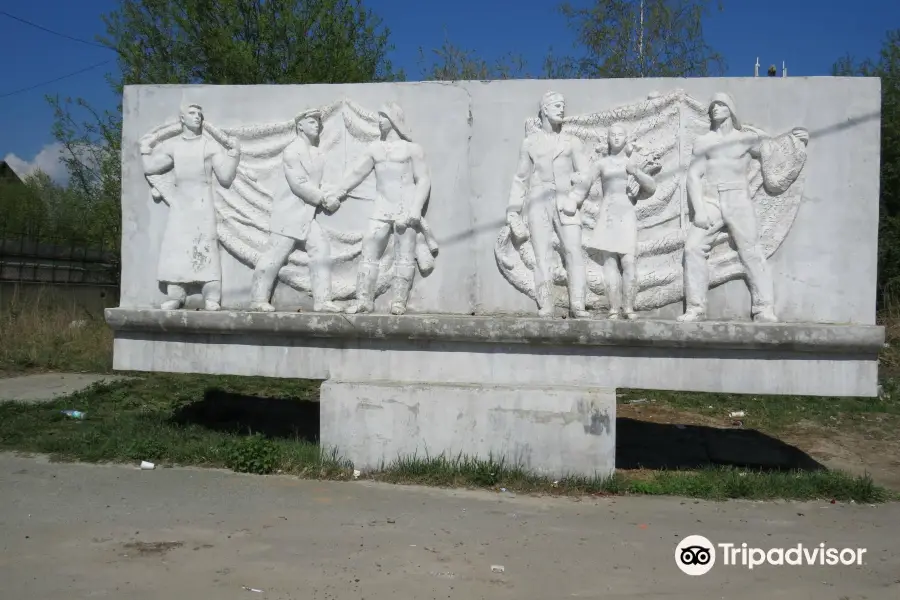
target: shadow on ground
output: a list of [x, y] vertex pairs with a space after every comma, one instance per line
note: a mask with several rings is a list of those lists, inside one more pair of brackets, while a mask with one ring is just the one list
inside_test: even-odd
[[775, 471], [798, 470], [810, 471], [825, 470], [824, 466], [798, 448], [755, 430], [745, 429], [721, 429], [707, 426], [663, 424], [619, 417], [616, 426], [616, 468], [621, 469], [644, 469], [690, 470], [713, 466], [730, 466]]
[[171, 418], [172, 422], [181, 425], [194, 425], [225, 433], [242, 434], [261, 434], [269, 438], [300, 439], [314, 443], [318, 443], [320, 413], [319, 402], [290, 397], [284, 398], [262, 397], [227, 392], [215, 388], [206, 390], [203, 399], [180, 408]]
[[[664, 424], [619, 417], [616, 424], [616, 467], [620, 469], [690, 470], [719, 465], [770, 470], [823, 470], [824, 466], [799, 449], [755, 430], [741, 429], [722, 429], [704, 426]], [[319, 441], [320, 403], [299, 398], [274, 398], [231, 393], [215, 388], [206, 391], [203, 399], [180, 408], [170, 419], [178, 425], [194, 425], [225, 433], [240, 434], [258, 433], [270, 438], [299, 439], [314, 443]]]

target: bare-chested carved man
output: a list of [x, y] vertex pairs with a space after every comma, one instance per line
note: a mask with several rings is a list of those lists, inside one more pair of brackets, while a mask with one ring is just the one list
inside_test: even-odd
[[[629, 321], [637, 318], [634, 306], [637, 290], [636, 265], [638, 223], [634, 202], [640, 192], [649, 196], [655, 194], [656, 184], [652, 176], [644, 171], [644, 164], [633, 152], [624, 126], [616, 122], [607, 130], [607, 137], [609, 153], [595, 162], [587, 184], [599, 179], [602, 198], [591, 238], [586, 245], [591, 249], [599, 252], [609, 306], [608, 319], [619, 319], [623, 314]], [[638, 187], [633, 191], [628, 189], [629, 175], [633, 176]]]
[[380, 260], [384, 253], [392, 232], [396, 233], [393, 287], [391, 313], [397, 315], [405, 313], [415, 271], [415, 253], [417, 232], [422, 226], [422, 212], [431, 192], [431, 178], [424, 151], [420, 145], [412, 141], [407, 130], [402, 110], [396, 103], [388, 102], [379, 112], [380, 139], [372, 142], [367, 148], [360, 161], [344, 178], [332, 193], [335, 197], [344, 198], [371, 173], [375, 172], [377, 196], [369, 220], [369, 228], [364, 237], [357, 279], [356, 301], [347, 308], [348, 313], [372, 312], [374, 308], [374, 293], [377, 280]]
[[186, 104], [180, 111], [181, 134], [160, 142], [158, 137], [152, 135], [141, 138], [140, 149], [145, 177], [174, 171], [175, 184], [171, 195], [164, 199], [170, 208], [160, 248], [158, 268], [158, 281], [165, 285], [168, 298], [160, 307], [169, 310], [183, 308], [187, 295], [187, 286], [201, 286], [205, 310], [214, 311], [221, 309], [221, 268], [213, 185], [213, 176], [224, 187], [230, 187], [236, 176], [241, 154], [239, 142], [231, 136], [221, 140], [222, 146], [211, 142], [203, 135], [204, 127], [203, 108], [198, 104]]
[[325, 158], [318, 146], [321, 132], [321, 112], [315, 108], [301, 112], [295, 119], [297, 138], [285, 148], [282, 155], [284, 172], [289, 188], [274, 199], [271, 217], [269, 246], [256, 265], [251, 285], [251, 310], [270, 312], [276, 309], [269, 303], [278, 272], [298, 244], [303, 245], [308, 255], [313, 307], [315, 312], [341, 312], [341, 308], [332, 301], [330, 242], [326, 233], [314, 217], [323, 210], [333, 212], [341, 206], [337, 199], [327, 197], [321, 186], [325, 165]]
[[[733, 240], [740, 260], [745, 267], [751, 299], [751, 312], [754, 322], [775, 322], [773, 280], [759, 242], [756, 215], [749, 188], [749, 167], [751, 159], [759, 159], [762, 136], [743, 127], [735, 112], [735, 103], [727, 93], [716, 93], [709, 104], [710, 131], [698, 138], [694, 145], [692, 162], [686, 176], [686, 189], [693, 214], [693, 224], [686, 239], [684, 253], [684, 284], [687, 309], [685, 313], [677, 319], [682, 322], [705, 319], [709, 278], [707, 262], [711, 244], [719, 232], [726, 229]], [[791, 133], [806, 144], [809, 138], [808, 130], [796, 127]]]
[[[527, 136], [521, 146], [507, 209], [507, 219], [513, 234], [522, 242], [530, 237], [535, 257], [534, 283], [539, 316], [545, 317], [553, 315], [552, 282], [553, 254], [552, 235], [555, 230], [562, 244], [568, 284], [570, 314], [578, 319], [590, 316], [585, 309], [586, 274], [581, 243], [582, 229], [580, 209], [584, 196], [572, 194], [574, 177], [587, 176], [590, 165], [580, 139], [562, 131], [566, 99], [560, 94], [549, 90], [542, 98], [539, 110], [541, 129]], [[528, 223], [527, 232], [521, 225], [521, 213], [526, 215]]]

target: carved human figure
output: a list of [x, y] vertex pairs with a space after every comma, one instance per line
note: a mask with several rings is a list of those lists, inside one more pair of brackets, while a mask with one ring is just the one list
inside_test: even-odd
[[[578, 319], [590, 316], [585, 309], [586, 275], [582, 246], [582, 230], [580, 209], [584, 196], [573, 194], [573, 178], [587, 177], [590, 165], [580, 140], [574, 136], [562, 131], [565, 108], [565, 100], [562, 94], [548, 90], [542, 98], [539, 106], [540, 130], [527, 135], [521, 146], [507, 208], [507, 219], [513, 236], [520, 244], [530, 238], [535, 255], [534, 284], [539, 317], [547, 317], [553, 314], [552, 284], [553, 252], [552, 235], [556, 232], [562, 245], [568, 284], [570, 314]], [[527, 230], [522, 221], [523, 213], [527, 221]]]
[[[760, 159], [760, 144], [766, 139], [759, 134], [743, 127], [735, 111], [735, 103], [727, 93], [716, 93], [709, 104], [710, 131], [699, 137], [694, 144], [692, 161], [686, 175], [686, 190], [693, 213], [692, 225], [687, 235], [684, 251], [684, 279], [686, 312], [678, 318], [681, 323], [705, 319], [709, 278], [707, 262], [712, 242], [720, 231], [726, 230], [732, 239], [744, 268], [751, 297], [751, 312], [754, 322], [775, 322], [773, 280], [759, 241], [756, 215], [749, 188], [749, 167], [751, 159]], [[810, 136], [805, 128], [796, 128], [790, 133], [805, 144]]]
[[309, 258], [309, 269], [313, 300], [313, 309], [317, 312], [341, 312], [341, 308], [332, 301], [331, 268], [331, 251], [328, 237], [315, 217], [323, 211], [334, 212], [341, 206], [335, 197], [327, 197], [321, 186], [326, 159], [318, 146], [321, 132], [321, 113], [317, 108], [301, 112], [295, 119], [297, 138], [286, 147], [282, 153], [283, 171], [289, 187], [273, 198], [269, 244], [256, 266], [251, 284], [251, 310], [270, 312], [275, 310], [270, 301], [278, 272], [298, 245], [304, 246]]
[[[637, 319], [634, 305], [637, 289], [636, 266], [637, 238], [637, 218], [634, 203], [640, 193], [649, 196], [655, 194], [656, 184], [652, 176], [645, 171], [644, 161], [634, 152], [623, 124], [616, 123], [607, 129], [608, 154], [593, 163], [589, 182], [599, 180], [601, 192], [599, 211], [594, 222], [593, 215], [585, 214], [585, 225], [594, 229], [586, 245], [590, 250], [598, 252], [603, 271], [604, 280], [609, 306], [608, 319], [618, 319], [623, 315], [629, 320]], [[629, 189], [629, 175], [633, 177], [638, 189]]]
[[395, 234], [395, 251], [391, 313], [397, 315], [405, 313], [416, 267], [415, 249], [417, 232], [424, 232], [423, 210], [431, 192], [431, 178], [423, 148], [412, 140], [406, 125], [403, 111], [395, 102], [389, 102], [379, 110], [380, 138], [369, 144], [357, 165], [350, 170], [329, 197], [344, 198], [371, 173], [375, 173], [377, 194], [367, 230], [362, 241], [361, 258], [358, 269], [355, 301], [346, 309], [348, 313], [372, 312], [374, 308], [374, 293], [378, 275], [379, 262], [385, 251], [391, 234]]
[[222, 187], [230, 187], [235, 178], [240, 157], [239, 142], [231, 137], [216, 140], [222, 144], [211, 143], [204, 135], [204, 117], [202, 107], [196, 103], [182, 106], [180, 113], [181, 134], [162, 141], [155, 135], [142, 137], [140, 148], [145, 176], [174, 172], [174, 185], [171, 193], [163, 200], [170, 206], [159, 254], [157, 276], [159, 281], [166, 285], [167, 300], [160, 307], [169, 310], [183, 307], [189, 286], [200, 285], [206, 310], [219, 310], [221, 302], [221, 269], [213, 191], [213, 174]]

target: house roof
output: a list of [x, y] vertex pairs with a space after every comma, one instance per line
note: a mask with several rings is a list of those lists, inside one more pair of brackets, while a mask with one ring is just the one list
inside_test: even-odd
[[23, 183], [22, 179], [16, 173], [8, 164], [6, 161], [0, 161], [0, 181], [12, 182], [17, 183]]

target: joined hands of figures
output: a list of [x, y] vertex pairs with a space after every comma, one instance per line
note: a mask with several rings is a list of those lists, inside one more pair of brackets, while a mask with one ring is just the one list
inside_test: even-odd
[[323, 189], [322, 207], [329, 213], [334, 213], [341, 207], [341, 199], [344, 194], [342, 194], [337, 190], [333, 188], [325, 186]]

